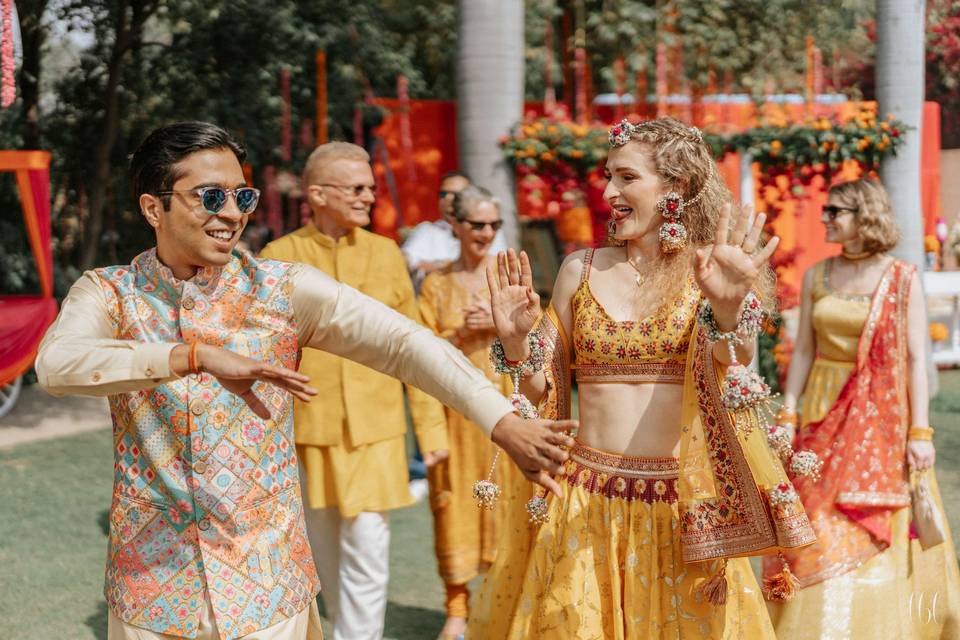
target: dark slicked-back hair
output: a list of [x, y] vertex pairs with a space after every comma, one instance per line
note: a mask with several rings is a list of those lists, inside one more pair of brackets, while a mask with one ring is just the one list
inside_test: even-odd
[[[182, 175], [177, 169], [176, 165], [187, 156], [193, 153], [206, 150], [228, 150], [234, 153], [238, 161], [242, 164], [246, 157], [246, 150], [223, 129], [213, 124], [199, 121], [184, 121], [162, 126], [152, 131], [133, 153], [130, 163], [130, 175], [132, 192], [139, 210], [139, 198], [143, 193], [157, 195], [159, 191], [169, 191]], [[170, 205], [170, 195], [160, 197], [166, 210]]]

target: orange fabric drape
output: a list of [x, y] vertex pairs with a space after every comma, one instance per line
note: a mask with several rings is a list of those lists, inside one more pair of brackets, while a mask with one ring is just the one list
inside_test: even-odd
[[[374, 130], [374, 140], [373, 165], [378, 187], [378, 197], [373, 219], [373, 231], [398, 239], [398, 228], [411, 227], [424, 220], [434, 220], [438, 217], [437, 202], [440, 176], [458, 167], [458, 152], [456, 140], [456, 104], [449, 101], [412, 100], [403, 105], [400, 100], [376, 98], [372, 103], [388, 111], [381, 125]], [[412, 154], [405, 149], [402, 109], [406, 109]], [[417, 177], [415, 181], [406, 179], [412, 166]]]

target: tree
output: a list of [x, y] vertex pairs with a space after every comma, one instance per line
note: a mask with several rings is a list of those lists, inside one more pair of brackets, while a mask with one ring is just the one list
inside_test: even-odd
[[20, 0], [17, 4], [22, 50], [22, 58], [23, 62], [18, 75], [19, 92], [21, 100], [20, 110], [23, 126], [23, 147], [27, 149], [39, 149], [41, 145], [40, 128], [39, 99], [40, 95], [39, 82], [41, 75], [41, 52], [46, 39], [46, 31], [41, 23], [48, 4], [48, 0]]

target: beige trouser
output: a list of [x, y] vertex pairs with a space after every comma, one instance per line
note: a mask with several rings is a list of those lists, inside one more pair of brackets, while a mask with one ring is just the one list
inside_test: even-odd
[[383, 639], [389, 571], [389, 512], [363, 512], [352, 518], [342, 518], [337, 507], [318, 509], [305, 509], [305, 518], [312, 551], [321, 582], [321, 592], [328, 616], [334, 624], [333, 640], [379, 640]]
[[[292, 617], [250, 634], [243, 636], [241, 640], [323, 640], [323, 636], [317, 604], [313, 599], [311, 605]], [[109, 610], [107, 640], [173, 640], [180, 637], [136, 627], [122, 621]], [[220, 640], [221, 637], [217, 629], [209, 596], [200, 618], [196, 640]]]

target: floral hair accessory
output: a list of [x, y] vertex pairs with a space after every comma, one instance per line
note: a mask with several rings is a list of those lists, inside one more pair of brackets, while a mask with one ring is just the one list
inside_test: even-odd
[[[623, 146], [631, 140], [635, 132], [644, 128], [649, 121], [633, 123], [628, 119], [623, 119], [609, 129], [608, 136], [609, 145], [613, 148], [617, 148]], [[703, 143], [703, 135], [700, 129], [694, 126], [685, 127], [685, 133], [678, 136], [692, 142], [699, 143]]]
[[610, 128], [608, 135], [609, 144], [613, 148], [617, 148], [623, 146], [631, 140], [635, 125], [625, 118], [621, 122]]

